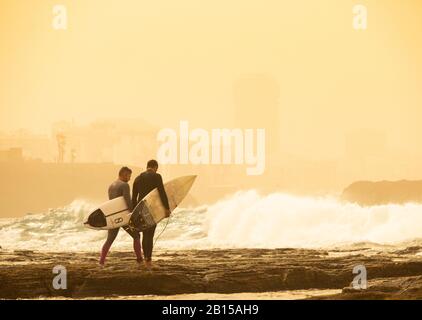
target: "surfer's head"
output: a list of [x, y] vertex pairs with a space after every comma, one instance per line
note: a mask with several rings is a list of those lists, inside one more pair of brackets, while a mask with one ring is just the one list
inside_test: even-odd
[[122, 167], [119, 171], [119, 179], [124, 182], [129, 182], [131, 178], [132, 170], [130, 168], [126, 167]]
[[155, 172], [158, 170], [158, 162], [156, 160], [152, 159], [147, 162], [147, 170], [151, 170]]

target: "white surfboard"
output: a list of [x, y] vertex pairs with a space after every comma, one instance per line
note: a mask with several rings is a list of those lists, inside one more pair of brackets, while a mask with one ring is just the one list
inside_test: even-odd
[[[106, 230], [127, 226], [133, 214], [137, 215], [142, 213], [143, 221], [143, 229], [158, 223], [165, 217], [165, 209], [161, 201], [158, 190], [155, 188], [139, 203], [133, 211], [133, 213], [129, 213], [127, 205], [123, 197], [119, 197], [104, 203], [90, 213], [84, 223], [84, 225], [90, 228], [100, 230]], [[195, 174], [190, 176], [183, 176], [164, 183], [164, 188], [166, 192], [171, 212], [177, 207], [186, 196], [191, 188], [196, 178]]]
[[128, 224], [130, 219], [131, 214], [128, 209], [128, 206], [123, 196], [108, 201], [102, 204], [96, 209], [89, 214], [84, 224], [86, 226], [93, 229], [103, 230], [112, 229], [124, 226]]
[[[165, 212], [166, 210], [161, 201], [158, 189], [154, 189], [140, 201], [133, 211], [129, 225], [141, 231], [153, 226], [165, 218]], [[171, 213], [186, 196], [191, 188], [197, 176], [193, 175], [191, 176], [184, 176], [170, 181], [164, 184], [164, 188], [166, 192], [168, 199], [170, 210]]]

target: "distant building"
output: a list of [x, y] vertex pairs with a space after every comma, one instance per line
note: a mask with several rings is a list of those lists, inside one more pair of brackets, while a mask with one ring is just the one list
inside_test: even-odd
[[248, 74], [243, 75], [236, 80], [233, 85], [233, 92], [235, 108], [235, 124], [242, 129], [252, 129], [263, 128], [266, 132], [266, 149], [267, 159], [277, 163], [280, 155], [280, 102], [280, 87], [276, 79], [271, 75], [260, 73]]
[[54, 160], [54, 153], [53, 155], [54, 147], [54, 141], [51, 140], [49, 136], [45, 135], [32, 134], [24, 130], [20, 130], [10, 134], [0, 134], [0, 150], [4, 150], [21, 149], [22, 157], [26, 159], [42, 159], [43, 161], [50, 162]]
[[19, 162], [24, 160], [23, 157], [23, 152], [21, 148], [11, 148], [7, 150], [0, 150], [0, 161], [3, 162]]
[[159, 129], [139, 119], [125, 119], [123, 120], [108, 120], [96, 121], [88, 125], [76, 125], [70, 122], [63, 121], [55, 123], [52, 130], [52, 136], [56, 136], [65, 137], [66, 144], [59, 144], [55, 153], [59, 158], [60, 162], [69, 163], [111, 163], [141, 166], [148, 160], [155, 157], [158, 144], [156, 135]]

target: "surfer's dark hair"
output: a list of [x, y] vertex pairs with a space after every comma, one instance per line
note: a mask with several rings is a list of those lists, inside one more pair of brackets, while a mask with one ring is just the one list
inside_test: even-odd
[[123, 174], [130, 173], [131, 175], [132, 171], [130, 168], [126, 167], [122, 167], [119, 171], [119, 176], [122, 176]]
[[158, 162], [156, 160], [152, 159], [153, 160], [149, 160], [147, 163], [147, 168], [158, 168]]

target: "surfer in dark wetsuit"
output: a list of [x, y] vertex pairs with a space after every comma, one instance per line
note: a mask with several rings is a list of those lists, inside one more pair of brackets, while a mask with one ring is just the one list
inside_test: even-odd
[[[109, 200], [111, 200], [118, 197], [123, 196], [127, 204], [130, 212], [133, 209], [130, 194], [130, 187], [128, 183], [130, 181], [132, 172], [128, 167], [122, 167], [119, 172], [119, 179], [113, 182], [110, 186], [108, 190]], [[100, 260], [100, 265], [104, 265], [106, 257], [112, 244], [117, 236], [119, 231], [119, 228], [108, 230], [108, 234], [107, 239], [102, 248]], [[128, 232], [133, 239], [133, 247], [137, 258], [137, 262], [140, 263], [143, 261], [142, 256], [140, 240], [140, 236], [139, 232], [124, 228], [126, 232]]]
[[[150, 160], [147, 164], [147, 170], [139, 175], [135, 180], [133, 184], [132, 207], [135, 208], [138, 203], [151, 191], [157, 188], [163, 205], [166, 209], [166, 217], [170, 217], [170, 212], [168, 200], [163, 184], [163, 181], [161, 175], [157, 173], [158, 167], [158, 162], [155, 160]], [[156, 225], [150, 228], [143, 231], [142, 248], [144, 253], [145, 261], [146, 266], [150, 269], [152, 261], [153, 241]]]

